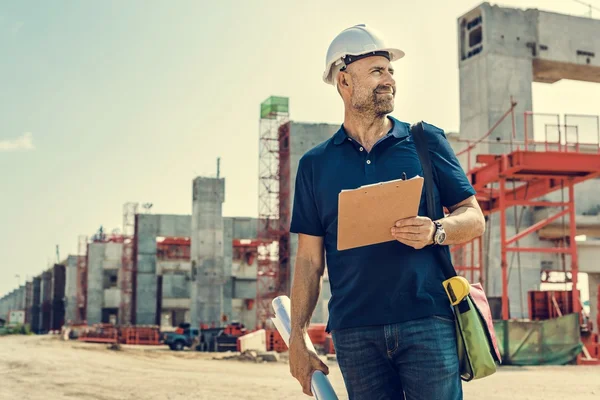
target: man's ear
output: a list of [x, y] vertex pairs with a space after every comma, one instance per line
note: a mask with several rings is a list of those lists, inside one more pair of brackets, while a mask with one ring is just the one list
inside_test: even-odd
[[343, 98], [342, 91], [346, 91], [352, 85], [350, 73], [349, 75], [348, 73], [343, 71], [339, 71], [336, 76], [336, 88], [340, 96]]
[[350, 85], [349, 78], [349, 74], [345, 73], [344, 71], [340, 71], [339, 75], [338, 76], [339, 82], [342, 87], [347, 87]]

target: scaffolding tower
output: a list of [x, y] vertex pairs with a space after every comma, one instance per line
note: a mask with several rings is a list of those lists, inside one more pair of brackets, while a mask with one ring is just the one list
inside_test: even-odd
[[289, 293], [289, 245], [290, 189], [289, 136], [289, 98], [273, 96], [262, 102], [260, 108], [259, 155], [259, 189], [258, 236], [262, 244], [259, 248], [257, 262], [257, 294], [256, 299], [257, 327], [263, 328], [271, 325], [270, 318], [274, 315], [271, 302], [274, 297]]

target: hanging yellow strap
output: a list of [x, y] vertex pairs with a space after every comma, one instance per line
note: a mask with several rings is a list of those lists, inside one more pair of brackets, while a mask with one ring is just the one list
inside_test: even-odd
[[458, 304], [466, 297], [467, 297], [470, 291], [470, 284], [464, 277], [460, 276], [456, 276], [443, 281], [443, 285], [446, 292], [450, 301], [453, 306]]

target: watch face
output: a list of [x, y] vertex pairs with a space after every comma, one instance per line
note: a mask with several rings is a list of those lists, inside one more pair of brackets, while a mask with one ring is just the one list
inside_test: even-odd
[[446, 236], [445, 232], [440, 232], [438, 238], [438, 240], [437, 240], [439, 244], [441, 244], [445, 241], [446, 237]]

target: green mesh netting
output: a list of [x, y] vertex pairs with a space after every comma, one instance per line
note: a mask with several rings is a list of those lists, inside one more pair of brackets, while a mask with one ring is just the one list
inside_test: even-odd
[[503, 361], [502, 365], [519, 365], [523, 366], [534, 365], [564, 365], [572, 362], [582, 350], [583, 345], [580, 338], [579, 314], [569, 314], [558, 318], [539, 321], [504, 321], [500, 320], [494, 321], [494, 327]]

